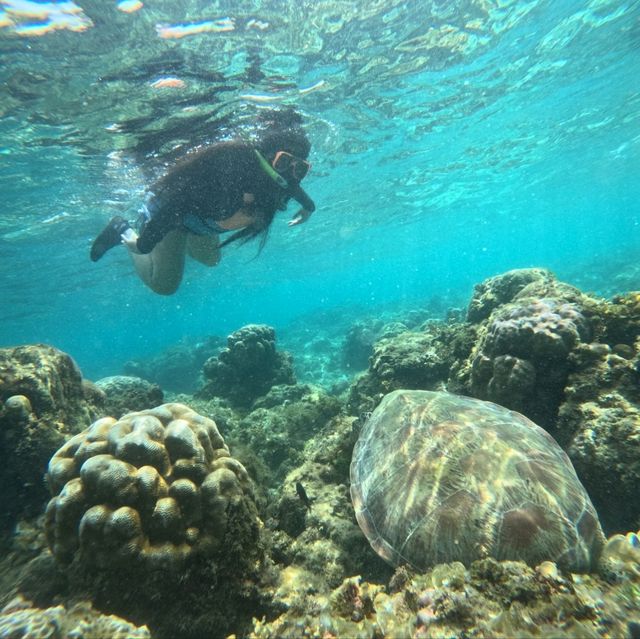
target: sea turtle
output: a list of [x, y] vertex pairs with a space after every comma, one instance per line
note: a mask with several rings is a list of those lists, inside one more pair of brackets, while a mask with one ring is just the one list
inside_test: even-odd
[[533, 566], [545, 560], [554, 561], [561, 567], [574, 572], [587, 572], [595, 567], [604, 543], [604, 536], [596, 512], [567, 455], [547, 432], [522, 415], [493, 403], [443, 392], [398, 390], [386, 395], [364, 425], [354, 450], [351, 465], [351, 495], [358, 523], [376, 552], [392, 565], [409, 564], [420, 571], [439, 563], [458, 561], [468, 565], [474, 560], [490, 557], [500, 560], [521, 560]]

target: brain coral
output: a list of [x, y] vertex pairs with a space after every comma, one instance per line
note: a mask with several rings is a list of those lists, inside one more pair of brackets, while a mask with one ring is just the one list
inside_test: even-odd
[[211, 556], [226, 546], [228, 535], [246, 549], [256, 545], [258, 522], [246, 469], [231, 456], [213, 421], [198, 414], [185, 405], [170, 403], [148, 410], [127, 414], [119, 420], [109, 417], [97, 420], [86, 430], [70, 439], [50, 460], [46, 478], [53, 496], [46, 510], [46, 532], [49, 545], [58, 560], [68, 563], [78, 556], [81, 564], [108, 568], [126, 563], [149, 569], [160, 567], [164, 570], [181, 567], [187, 559], [204, 555]]
[[485, 343], [485, 350], [493, 355], [510, 354], [525, 358], [536, 359], [564, 359], [579, 340], [587, 337], [589, 333], [587, 322], [576, 305], [551, 299], [538, 299], [525, 304], [506, 305], [491, 322], [487, 339]]

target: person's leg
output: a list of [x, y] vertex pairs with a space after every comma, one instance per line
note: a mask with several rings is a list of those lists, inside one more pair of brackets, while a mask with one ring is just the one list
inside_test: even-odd
[[220, 260], [219, 239], [219, 235], [196, 235], [192, 233], [187, 233], [187, 251], [190, 257], [207, 266], [215, 266]]
[[154, 248], [149, 254], [140, 254], [129, 251], [131, 257], [138, 275], [143, 282], [156, 293], [163, 295], [171, 295], [177, 290], [181, 282], [184, 270], [187, 236], [186, 232], [179, 230], [175, 230], [168, 233]]

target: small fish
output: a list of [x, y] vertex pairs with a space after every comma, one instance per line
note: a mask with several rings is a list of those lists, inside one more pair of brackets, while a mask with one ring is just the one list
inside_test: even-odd
[[303, 485], [298, 481], [296, 484], [296, 491], [298, 496], [303, 503], [307, 509], [311, 510], [311, 501], [307, 494], [305, 489]]

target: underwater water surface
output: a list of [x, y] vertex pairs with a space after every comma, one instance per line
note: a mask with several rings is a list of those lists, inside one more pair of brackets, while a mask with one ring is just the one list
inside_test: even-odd
[[[636, 265], [639, 245], [640, 93], [640, 4], [613, 0], [420, 2], [389, 0], [366, 2], [266, 1], [46, 2], [3, 0], [0, 4], [0, 166], [3, 205], [0, 214], [0, 344], [47, 342], [71, 354], [90, 378], [114, 372], [126, 358], [151, 353], [186, 336], [225, 334], [248, 322], [264, 322], [282, 328], [299, 318], [354, 305], [366, 308], [439, 298], [451, 306], [465, 306], [474, 285], [484, 278], [514, 268], [537, 266], [552, 269], [561, 279], [603, 295], [640, 287]], [[151, 176], [187, 149], [248, 129], [262, 108], [292, 105], [302, 113], [312, 145], [312, 170], [304, 185], [319, 207], [308, 223], [292, 229], [286, 224], [294, 210], [278, 214], [265, 249], [257, 256], [257, 244], [228, 247], [215, 270], [190, 263], [180, 292], [166, 299], [149, 292], [134, 276], [124, 250], [113, 251], [96, 265], [87, 259], [91, 240], [113, 214], [136, 210]]]

